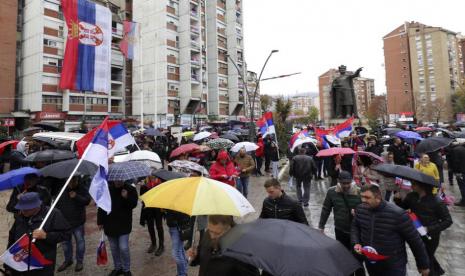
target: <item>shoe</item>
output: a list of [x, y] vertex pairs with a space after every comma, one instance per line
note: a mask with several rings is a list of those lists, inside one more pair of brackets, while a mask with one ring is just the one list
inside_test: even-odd
[[75, 272], [79, 272], [83, 270], [83, 264], [81, 263], [77, 263], [75, 267]]
[[125, 272], [123, 272], [123, 275], [126, 276], [132, 276], [132, 273], [129, 271]]
[[114, 269], [114, 271], [113, 269], [109, 275], [110, 276], [118, 276], [123, 274], [124, 272], [123, 273], [122, 269]]
[[309, 205], [310, 204], [306, 203], [302, 205], [305, 207], [308, 207]]
[[453, 204], [456, 206], [461, 207], [465, 207], [465, 202], [457, 202]]
[[155, 251], [155, 247], [154, 244], [151, 244], [148, 249], [147, 252], [147, 253], [151, 253], [150, 254], [154, 252]]
[[61, 272], [65, 270], [73, 264], [73, 262], [71, 261], [65, 261], [57, 270], [57, 272]]
[[155, 254], [155, 256], [161, 256], [163, 254], [164, 250], [164, 246], [162, 245], [160, 245], [156, 251]]

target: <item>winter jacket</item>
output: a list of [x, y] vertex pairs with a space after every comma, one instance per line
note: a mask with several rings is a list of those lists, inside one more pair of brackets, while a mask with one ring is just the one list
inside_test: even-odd
[[263, 139], [261, 138], [259, 138], [257, 144], [258, 147], [256, 151], [255, 150], [255, 155], [258, 159], [258, 157], [263, 157], [264, 155], [264, 146]]
[[17, 150], [12, 150], [9, 158], [10, 166], [10, 170], [18, 169], [29, 165], [29, 162], [25, 160], [26, 156], [26, 155], [21, 152]]
[[183, 226], [189, 225], [191, 220], [189, 216], [185, 214], [179, 212], [168, 210], [167, 210], [165, 215], [166, 217], [166, 222], [168, 227], [176, 227], [183, 228]]
[[[53, 262], [52, 264], [44, 267], [44, 269], [34, 270], [32, 272], [23, 274], [15, 273], [12, 275], [23, 275], [46, 276], [53, 275], [55, 267], [57, 244], [61, 242], [69, 240], [71, 237], [71, 228], [66, 220], [58, 209], [54, 209], [44, 226], [43, 230], [46, 232], [46, 239], [42, 240], [36, 240], [35, 245], [45, 258]], [[49, 210], [50, 207], [42, 206], [38, 214], [32, 217], [28, 218], [21, 215], [16, 215], [14, 223], [9, 231], [8, 246], [9, 247], [15, 243], [23, 234], [26, 234], [38, 228]]]
[[395, 202], [403, 209], [409, 209], [416, 214], [423, 226], [427, 228], [428, 235], [434, 235], [438, 234], [451, 226], [453, 222], [447, 206], [443, 203], [441, 199], [433, 195], [427, 195], [421, 198], [418, 193], [414, 192], [410, 192], [405, 198], [406, 199], [402, 200], [395, 198]]
[[415, 165], [415, 169], [418, 170], [423, 173], [433, 177], [435, 180], [439, 181], [439, 172], [437, 167], [433, 162], [429, 162], [428, 165], [425, 166], [420, 163], [418, 163]]
[[[240, 156], [240, 154], [237, 154], [234, 161], [239, 167], [240, 171], [241, 169], [240, 176], [242, 177], [246, 177], [250, 176], [251, 172], [253, 172], [255, 168], [255, 163], [253, 159], [250, 155], [247, 154], [243, 157]], [[246, 170], [246, 172], [242, 172], [242, 170]]]
[[297, 155], [292, 158], [292, 162], [290, 162], [290, 169], [289, 174], [291, 177], [295, 177], [297, 179], [309, 179], [311, 180], [313, 175], [316, 175], [317, 169], [314, 161], [313, 158], [307, 155], [303, 154], [298, 154], [300, 155]]
[[276, 147], [271, 147], [270, 153], [270, 157], [271, 161], [276, 162], [280, 161], [279, 160], [279, 155], [278, 148]]
[[18, 202], [18, 195], [25, 192], [36, 192], [38, 193], [43, 205], [46, 206], [50, 206], [51, 202], [51, 197], [50, 193], [47, 188], [39, 184], [37, 184], [32, 187], [30, 187], [26, 190], [23, 185], [15, 187], [12, 192], [10, 196], [9, 202], [7, 203], [6, 210], [9, 212], [14, 213], [18, 211], [14, 208]]
[[379, 254], [390, 257], [387, 260], [377, 262], [392, 268], [398, 268], [405, 267], [407, 260], [407, 256], [405, 242], [407, 242], [415, 257], [418, 269], [427, 269], [429, 266], [429, 259], [423, 242], [420, 236], [409, 217], [406, 211], [392, 203], [383, 201], [378, 207], [372, 209], [366, 204], [360, 204], [356, 209], [351, 228], [351, 240], [352, 244], [360, 244], [363, 246], [372, 246]]
[[388, 148], [388, 152], [392, 152], [394, 155], [394, 163], [397, 165], [407, 165], [408, 161], [408, 152], [407, 148], [403, 145], [402, 144], [398, 146], [393, 144], [394, 145], [389, 146]]
[[[126, 184], [121, 188], [117, 188], [110, 184], [111, 207], [111, 211], [109, 215], [102, 209], [98, 208], [97, 221], [97, 225], [103, 225], [103, 228], [106, 235], [112, 237], [117, 237], [123, 235], [129, 234], [132, 230], [132, 220], [133, 210], [137, 205], [138, 198], [136, 189], [131, 185]], [[123, 198], [121, 194], [123, 187], [128, 192], [127, 198]]]
[[269, 218], [281, 219], [290, 220], [295, 222], [304, 224], [308, 225], [307, 219], [300, 203], [295, 200], [283, 192], [282, 196], [276, 199], [272, 199], [268, 197], [263, 201], [262, 212], [261, 210], [260, 218], [266, 219]]
[[[86, 222], [86, 206], [90, 204], [91, 198], [87, 188], [83, 185], [79, 185], [74, 189], [70, 189], [68, 186], [59, 200], [56, 206], [62, 213], [72, 228], [82, 225]], [[73, 190], [76, 194], [74, 198], [71, 198], [69, 194]]]
[[[217, 161], [210, 167], [209, 173], [211, 178], [232, 186], [235, 186], [235, 181], [233, 177], [238, 175], [238, 173], [236, 169], [227, 152], [223, 151], [219, 152], [219, 153], [217, 157]], [[221, 160], [227, 160], [226, 165], [221, 164]]]
[[335, 228], [346, 233], [350, 233], [351, 228], [351, 224], [353, 217], [351, 211], [357, 207], [361, 202], [360, 193], [360, 189], [356, 185], [352, 185], [348, 192], [344, 193], [339, 183], [337, 186], [330, 187], [327, 192], [323, 205], [320, 217], [319, 228], [324, 229], [326, 223], [329, 217], [332, 210], [334, 210], [334, 220]]
[[365, 148], [365, 151], [374, 153], [375, 154], [379, 156], [381, 156], [382, 152], [383, 152], [383, 148], [382, 145], [374, 144], [376, 145], [370, 145]]
[[464, 174], [465, 172], [465, 166], [463, 165], [465, 162], [465, 146], [459, 145], [455, 146], [450, 149], [450, 163], [448, 159], [448, 164], [454, 173], [459, 173]]

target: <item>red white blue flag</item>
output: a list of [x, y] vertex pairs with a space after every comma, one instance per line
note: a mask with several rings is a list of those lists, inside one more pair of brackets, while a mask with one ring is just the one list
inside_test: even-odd
[[11, 268], [19, 272], [28, 271], [28, 265], [30, 270], [42, 269], [45, 266], [51, 265], [54, 263], [45, 258], [39, 250], [34, 243], [29, 243], [29, 236], [25, 234], [17, 241], [7, 250], [0, 256], [0, 261], [7, 265]]
[[111, 89], [111, 63], [112, 15], [110, 10], [106, 7], [87, 0], [62, 0], [62, 6], [68, 30], [63, 69], [61, 73], [60, 88], [78, 91], [89, 91], [109, 93]]
[[329, 148], [329, 146], [325, 138], [329, 138], [332, 140], [338, 140], [345, 137], [349, 136], [352, 131], [353, 127], [352, 128], [354, 118], [352, 117], [342, 123], [333, 127], [333, 128], [326, 129], [318, 128], [315, 129], [315, 133], [316, 139], [322, 143], [322, 147], [325, 148]]
[[124, 21], [123, 24], [123, 38], [121, 42], [120, 43], [120, 49], [123, 54], [126, 58], [126, 59], [133, 60], [134, 58], [134, 44], [136, 32], [136, 29], [137, 23], [129, 21]]
[[257, 121], [257, 125], [259, 128], [259, 130], [262, 135], [262, 137], [266, 137], [268, 135], [272, 134], [276, 134], [276, 133], [273, 120], [273, 116], [272, 112], [267, 112]]
[[423, 236], [427, 236], [427, 231], [425, 227], [422, 224], [419, 219], [416, 215], [416, 214], [412, 212], [408, 212], [409, 216], [412, 221], [414, 226], [417, 230], [420, 235]]

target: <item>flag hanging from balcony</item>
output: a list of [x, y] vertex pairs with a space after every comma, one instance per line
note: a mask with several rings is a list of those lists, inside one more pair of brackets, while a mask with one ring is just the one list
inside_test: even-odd
[[119, 45], [121, 51], [126, 58], [126, 59], [133, 60], [134, 58], [134, 44], [136, 32], [137, 23], [129, 21], [123, 21], [123, 38]]
[[61, 75], [60, 88], [81, 91], [91, 91], [109, 93], [111, 86], [111, 51], [112, 29], [112, 15], [110, 10], [106, 7], [99, 5], [87, 0], [62, 0], [62, 6], [68, 30], [63, 69]]

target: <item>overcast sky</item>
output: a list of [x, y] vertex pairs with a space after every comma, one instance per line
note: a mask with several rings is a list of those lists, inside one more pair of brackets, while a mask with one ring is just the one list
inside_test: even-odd
[[362, 77], [375, 78], [376, 94], [386, 93], [383, 46], [382, 37], [402, 24], [406, 21], [417, 21], [430, 26], [439, 26], [457, 32], [465, 32], [465, 0], [354, 0], [350, 1], [334, 0], [243, 0], [245, 45], [245, 58], [249, 69], [258, 73], [271, 49], [278, 49], [279, 53], [274, 53], [266, 68], [262, 78], [297, 72], [302, 72], [301, 75], [261, 82], [261, 92], [268, 94], [290, 94], [298, 92], [318, 92], [318, 77], [330, 68], [336, 68], [342, 64], [348, 65], [348, 71], [363, 67]]

